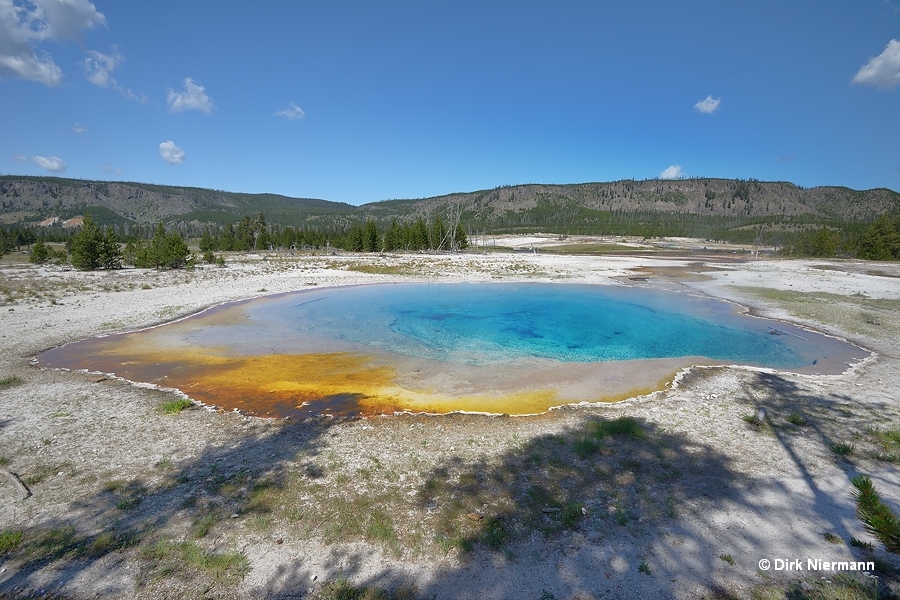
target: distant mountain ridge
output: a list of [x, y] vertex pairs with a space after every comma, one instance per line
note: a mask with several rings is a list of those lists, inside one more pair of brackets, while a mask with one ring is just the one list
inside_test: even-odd
[[832, 219], [869, 221], [884, 213], [900, 210], [900, 193], [884, 188], [863, 191], [827, 186], [805, 189], [786, 182], [769, 182], [707, 178], [676, 180], [622, 180], [614, 182], [554, 185], [528, 184], [501, 187], [490, 190], [454, 194], [413, 201], [393, 201], [374, 203], [360, 207], [373, 213], [397, 211], [393, 204], [405, 204], [415, 213], [433, 212], [442, 206], [456, 205], [479, 220], [495, 218], [508, 213], [571, 211], [579, 208], [600, 211], [621, 211], [678, 212], [699, 215], [753, 217], [795, 217], [806, 215]]
[[298, 213], [307, 219], [352, 212], [357, 208], [349, 204], [309, 198], [291, 198], [275, 194], [256, 194], [229, 192], [202, 188], [167, 186], [139, 183], [80, 180], [51, 177], [29, 177], [1, 176], [0, 181], [0, 221], [9, 222], [42, 220], [54, 217], [64, 219], [81, 214], [86, 210], [103, 215], [102, 221], [124, 221], [143, 224], [165, 222], [225, 223], [239, 219], [246, 214], [264, 213], [275, 221], [290, 219]]
[[122, 182], [80, 180], [50, 177], [0, 176], [0, 222], [26, 222], [34, 224], [55, 217], [63, 220], [77, 216], [88, 210], [102, 221], [146, 224], [158, 222], [203, 224], [232, 222], [248, 214], [263, 213], [269, 223], [294, 225], [317, 222], [333, 227], [369, 219], [384, 222], [453, 213], [462, 217], [462, 221], [488, 226], [522, 222], [539, 228], [542, 222], [559, 222], [607, 212], [678, 213], [701, 216], [747, 218], [809, 217], [839, 221], [871, 221], [881, 214], [900, 212], [900, 193], [884, 188], [861, 191], [843, 187], [802, 188], [790, 183], [704, 178], [673, 180], [623, 180], [612, 182], [555, 185], [545, 184], [526, 184], [412, 200], [389, 200], [358, 206], [318, 199], [295, 198], [274, 194], [249, 194], [197, 188]]

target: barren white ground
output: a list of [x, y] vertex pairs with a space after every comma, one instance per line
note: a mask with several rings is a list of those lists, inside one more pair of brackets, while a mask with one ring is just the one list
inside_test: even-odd
[[[293, 540], [280, 534], [236, 536], [253, 569], [231, 593], [247, 597], [300, 597], [324, 582], [346, 576], [355, 584], [414, 587], [423, 598], [526, 598], [663, 597], [694, 598], [723, 589], [739, 595], [770, 578], [808, 575], [759, 570], [760, 559], [856, 561], [869, 556], [845, 543], [852, 537], [875, 542], [856, 519], [849, 480], [857, 472], [868, 473], [889, 505], [900, 508], [900, 478], [896, 464], [855, 455], [844, 461], [830, 450], [835, 442], [856, 443], [866, 427], [900, 428], [899, 312], [860, 300], [900, 299], [900, 265], [796, 260], [726, 260], [631, 256], [605, 257], [475, 253], [455, 255], [245, 257], [225, 268], [203, 267], [190, 272], [124, 271], [83, 273], [52, 266], [4, 265], [0, 271], [7, 285], [30, 289], [0, 307], [0, 378], [17, 375], [24, 383], [0, 391], [0, 451], [10, 471], [26, 474], [37, 465], [65, 465], [33, 486], [34, 496], [20, 501], [12, 487], [0, 480], [0, 530], [67, 522], [86, 532], [103, 528], [87, 502], [105, 479], [154, 478], [153, 465], [166, 458], [178, 464], [230, 451], [247, 438], [264, 439], [276, 429], [264, 420], [197, 409], [169, 419], [157, 411], [165, 393], [84, 374], [40, 370], [28, 364], [41, 351], [70, 341], [158, 324], [222, 302], [300, 288], [404, 280], [455, 281], [489, 280], [574, 282], [623, 285], [638, 274], [663, 285], [685, 286], [752, 307], [757, 314], [790, 320], [847, 339], [874, 352], [873, 357], [838, 376], [777, 375], [767, 380], [752, 370], [725, 367], [688, 379], [678, 387], [610, 406], [563, 409], [541, 418], [470, 417], [461, 422], [443, 417], [393, 417], [337, 422], [320, 442], [318, 451], [352, 460], [373, 453], [402, 470], [402, 460], [425, 439], [435, 456], [499, 454], [536, 437], [576, 426], [590, 416], [636, 416], [661, 432], [686, 438], [685, 453], [697, 453], [698, 465], [712, 456], [720, 470], [690, 474], [697, 493], [660, 529], [612, 527], [600, 532], [585, 526], [556, 540], [535, 536], [502, 553], [477, 549], [470, 555], [404, 559], [365, 543], [327, 545], [315, 540]], [[135, 593], [134, 566], [111, 555], [68, 572], [53, 563], [28, 575], [27, 586], [75, 596], [131, 597]], [[764, 405], [775, 409], [790, 402], [828, 414], [829, 427], [805, 428], [790, 436], [751, 427], [741, 418]], [[21, 584], [15, 562], [0, 557], [0, 596]], [[767, 298], [747, 288], [825, 294], [809, 302]], [[345, 268], [363, 264], [413, 275], [369, 274]], [[604, 513], [610, 508], [585, 501], [591, 512]], [[845, 544], [829, 543], [826, 532], [840, 536]], [[277, 462], [277, 448], [259, 444]], [[881, 560], [894, 560], [879, 548], [873, 554]]]

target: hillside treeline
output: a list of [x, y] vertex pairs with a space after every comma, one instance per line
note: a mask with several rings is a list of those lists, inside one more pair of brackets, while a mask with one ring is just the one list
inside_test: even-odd
[[859, 241], [857, 253], [858, 257], [871, 260], [900, 260], [900, 214], [891, 218], [884, 214], [863, 233]]
[[870, 260], [900, 260], [900, 216], [883, 215], [873, 223], [864, 228], [858, 227], [822, 227], [805, 231], [795, 236], [791, 243], [782, 248], [783, 253], [791, 256], [830, 257], [846, 257]]
[[[223, 251], [298, 250], [333, 248], [357, 252], [407, 251], [461, 251], [469, 245], [464, 228], [458, 222], [448, 227], [439, 215], [428, 222], [422, 217], [411, 223], [391, 222], [389, 226], [380, 228], [373, 220], [341, 229], [324, 231], [303, 227], [268, 226], [262, 213], [255, 217], [245, 216], [239, 221], [216, 228], [204, 228], [198, 242], [205, 262], [224, 264], [222, 257], [214, 253]], [[79, 229], [35, 231], [31, 228], [15, 227], [0, 227], [0, 254], [27, 247], [32, 263], [54, 262], [60, 264], [67, 262], [82, 270], [117, 269], [127, 264], [139, 267], [163, 269], [180, 268], [193, 264], [197, 259], [189, 250], [185, 236], [174, 228], [168, 229], [160, 222], [150, 231], [133, 227], [125, 234], [111, 224], [103, 228], [87, 212]], [[64, 242], [64, 249], [51, 248], [47, 242]]]
[[539, 207], [513, 215], [508, 215], [490, 222], [482, 222], [475, 219], [466, 221], [474, 232], [493, 234], [507, 234], [542, 232], [564, 235], [609, 235], [647, 238], [682, 237], [742, 244], [759, 244], [781, 248], [792, 244], [801, 233], [825, 227], [840, 228], [851, 236], [867, 226], [865, 222], [847, 221], [810, 215], [802, 215], [793, 217], [722, 215], [701, 215], [684, 212], [664, 212], [645, 210], [624, 210], [600, 211], [578, 206], [572, 206], [564, 210], [557, 207]]
[[38, 235], [34, 228], [23, 226], [0, 225], [0, 256], [15, 250], [21, 250], [23, 246], [27, 247], [34, 243], [37, 239]]
[[357, 252], [408, 251], [432, 250], [441, 251], [457, 251], [467, 248], [468, 242], [466, 231], [459, 222], [449, 227], [439, 215], [428, 221], [421, 217], [410, 224], [392, 220], [388, 226], [380, 226], [373, 220], [333, 229], [313, 229], [307, 226], [267, 226], [263, 213], [254, 218], [245, 216], [238, 222], [220, 227], [205, 228], [200, 236], [199, 247], [202, 252], [289, 249], [319, 249], [328, 247]]
[[[439, 215], [426, 220], [422, 217], [410, 222], [369, 220], [340, 226], [318, 227], [307, 225], [289, 226], [268, 224], [263, 213], [220, 226], [170, 225], [164, 230], [185, 240], [199, 238], [201, 251], [208, 257], [213, 252], [281, 249], [314, 250], [328, 247], [356, 252], [437, 250], [456, 251], [467, 248], [469, 235], [541, 232], [547, 233], [634, 236], [650, 239], [660, 237], [685, 237], [773, 247], [782, 254], [795, 256], [860, 258], [870, 260], [900, 260], [900, 215], [883, 215], [871, 223], [804, 217], [789, 219], [709, 216], [645, 211], [592, 211], [587, 215], [576, 212], [570, 215], [555, 215], [550, 224], [542, 227], [534, 224], [541, 220], [521, 215], [513, 223], [493, 228], [458, 220], [448, 223]], [[29, 250], [36, 241], [70, 243], [81, 228], [32, 227], [19, 225], [0, 225], [0, 254], [23, 249]], [[106, 225], [106, 231], [119, 243], [138, 247], [151, 241], [158, 234], [159, 224], [152, 226]]]

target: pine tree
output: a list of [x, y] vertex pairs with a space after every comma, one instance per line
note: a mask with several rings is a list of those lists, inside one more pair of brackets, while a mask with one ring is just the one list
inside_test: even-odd
[[430, 244], [430, 248], [434, 250], [442, 250], [446, 249], [446, 244], [447, 230], [440, 215], [436, 216], [431, 228]]
[[346, 239], [345, 249], [350, 251], [357, 252], [363, 251], [363, 228], [357, 224], [351, 227]]
[[82, 228], [71, 240], [71, 262], [74, 267], [81, 270], [96, 270], [102, 265], [101, 258], [103, 247], [103, 234], [87, 211], [83, 218]]
[[141, 243], [134, 250], [134, 265], [138, 267], [164, 269], [173, 269], [185, 267], [192, 262], [193, 258], [182, 236], [176, 232], [167, 233], [162, 223], [158, 223], [153, 238], [149, 244]]
[[215, 250], [213, 242], [208, 229], [204, 229], [199, 242], [199, 248], [203, 253], [210, 251]]
[[366, 223], [362, 238], [363, 251], [368, 252], [374, 252], [380, 250], [379, 245], [379, 233], [376, 225], [374, 221], [369, 220]]
[[264, 214], [260, 212], [257, 217], [256, 221], [253, 226], [253, 235], [254, 239], [253, 246], [253, 250], [268, 250], [270, 242]]
[[410, 241], [412, 250], [421, 250], [429, 248], [428, 235], [428, 229], [423, 218], [418, 218], [413, 227]]
[[466, 249], [469, 245], [466, 233], [461, 223], [457, 223], [454, 234], [454, 242], [453, 246], [455, 251], [460, 251]]
[[122, 269], [124, 257], [112, 226], [107, 226], [106, 234], [102, 237], [100, 247], [100, 264], [105, 269]]
[[271, 244], [270, 237], [266, 229], [262, 228], [257, 232], [255, 240], [255, 250], [268, 250]]
[[220, 240], [220, 250], [225, 251], [231, 251], [235, 250], [235, 232], [232, 224], [228, 223], [225, 227]]
[[384, 246], [387, 251], [392, 251], [402, 249], [404, 245], [402, 231], [396, 219], [393, 219], [388, 229], [386, 230], [384, 238]]
[[48, 246], [44, 243], [42, 239], [37, 239], [32, 247], [29, 258], [30, 262], [37, 264], [42, 264], [48, 262], [51, 257], [51, 252]]
[[900, 258], [900, 216], [892, 220], [887, 214], [883, 214], [864, 232], [858, 244], [858, 253], [861, 258], [872, 260], [890, 260]]

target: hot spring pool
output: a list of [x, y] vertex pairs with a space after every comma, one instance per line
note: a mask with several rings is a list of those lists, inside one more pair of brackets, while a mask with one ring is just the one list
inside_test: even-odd
[[806, 373], [839, 373], [868, 353], [847, 343], [785, 323], [750, 317], [738, 311], [733, 304], [688, 293], [619, 286], [512, 283], [406, 283], [370, 285], [292, 292], [218, 306], [183, 320], [142, 331], [81, 341], [46, 352], [39, 359], [41, 366], [94, 371], [181, 391], [200, 402], [253, 414], [283, 417], [302, 414], [369, 415], [400, 411], [435, 412], [466, 411], [533, 415], [569, 403], [613, 401], [662, 388], [685, 366], [735, 364]]

